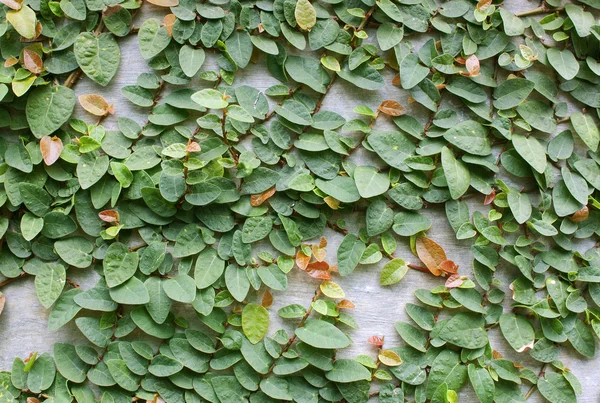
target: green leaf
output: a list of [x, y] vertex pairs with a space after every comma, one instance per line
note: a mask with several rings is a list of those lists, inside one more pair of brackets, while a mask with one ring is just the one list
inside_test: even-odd
[[472, 120], [467, 120], [451, 127], [449, 130], [444, 133], [444, 138], [452, 144], [464, 151], [471, 154], [483, 156], [491, 154], [491, 146], [488, 137], [488, 130], [481, 124]]
[[552, 403], [563, 403], [576, 402], [577, 400], [575, 393], [565, 377], [555, 372], [548, 372], [543, 377], [538, 380], [537, 386], [542, 396]]
[[285, 62], [285, 69], [289, 76], [296, 82], [307, 85], [312, 89], [322, 94], [326, 93], [326, 87], [330, 80], [329, 76], [324, 69], [320, 66], [318, 62], [311, 58], [307, 57], [302, 57], [290, 55]]
[[385, 201], [381, 200], [376, 200], [369, 204], [366, 214], [366, 225], [368, 236], [376, 236], [388, 230], [393, 224], [394, 213], [392, 209], [388, 207]]
[[575, 131], [591, 151], [595, 152], [598, 148], [600, 141], [600, 132], [596, 124], [593, 119], [590, 115], [585, 115], [580, 112], [575, 112], [569, 117]]
[[532, 136], [527, 137], [517, 134], [513, 134], [512, 139], [513, 144], [518, 154], [534, 168], [538, 173], [542, 174], [546, 169], [547, 164], [546, 159], [546, 153], [543, 147], [537, 139]]
[[337, 252], [338, 270], [341, 276], [348, 276], [357, 266], [363, 253], [367, 246], [353, 234], [347, 234], [344, 238], [339, 247]]
[[156, 56], [168, 46], [171, 40], [171, 38], [165, 26], [161, 26], [159, 19], [151, 18], [144, 21], [139, 30], [138, 37], [138, 41], [141, 54], [144, 59], [150, 59]]
[[530, 321], [524, 317], [513, 313], [503, 314], [500, 318], [500, 327], [504, 337], [517, 352], [521, 352], [533, 349], [535, 338], [535, 333]]
[[225, 262], [219, 258], [215, 249], [211, 248], [208, 248], [200, 253], [196, 261], [194, 276], [196, 285], [198, 289], [204, 289], [211, 286], [213, 284], [221, 277], [225, 269]]
[[344, 176], [337, 176], [330, 180], [323, 180], [318, 177], [315, 181], [316, 186], [323, 192], [328, 195], [344, 203], [353, 203], [359, 200], [361, 196], [356, 186], [355, 182], [352, 178]]
[[56, 367], [60, 374], [70, 381], [77, 383], [81, 383], [85, 381], [87, 372], [89, 370], [90, 366], [80, 359], [73, 345], [65, 343], [56, 343], [53, 348], [54, 354], [54, 359], [56, 363]]
[[397, 283], [405, 276], [409, 269], [407, 265], [403, 259], [395, 258], [385, 264], [380, 275], [380, 283], [382, 286], [391, 285]]
[[248, 31], [244, 30], [239, 31], [235, 30], [231, 36], [225, 41], [228, 53], [239, 68], [245, 68], [248, 64], [252, 55], [253, 45]]
[[35, 286], [36, 294], [41, 304], [48, 309], [56, 302], [63, 290], [66, 283], [66, 270], [61, 264], [53, 263], [45, 263], [39, 270], [35, 278]]
[[107, 171], [109, 166], [109, 159], [107, 155], [99, 156], [95, 155], [95, 153], [88, 153], [81, 156], [77, 165], [77, 176], [82, 189], [87, 189], [98, 182], [104, 175]]
[[184, 45], [181, 49], [179, 55], [179, 61], [182, 70], [186, 76], [190, 77], [194, 77], [198, 72], [202, 66], [204, 62], [205, 58], [205, 54], [204, 50], [200, 48], [196, 49], [188, 45]]
[[118, 242], [113, 242], [108, 248], [104, 257], [103, 262], [104, 276], [105, 276], [108, 287], [114, 287], [123, 283], [132, 277], [135, 273], [137, 271], [139, 256], [137, 252], [130, 252], [126, 245]]
[[532, 213], [532, 206], [529, 197], [526, 193], [520, 193], [513, 189], [508, 193], [507, 198], [508, 205], [516, 220], [520, 224], [525, 223], [530, 217]]
[[108, 85], [116, 73], [120, 63], [120, 49], [113, 35], [108, 33], [103, 33], [97, 36], [91, 33], [85, 32], [79, 35], [76, 40], [74, 46], [74, 51], [77, 62], [83, 71], [90, 79], [103, 86]]
[[303, 327], [297, 328], [295, 332], [296, 335], [300, 340], [313, 347], [324, 349], [337, 349], [344, 348], [350, 345], [350, 339], [341, 331], [333, 325], [325, 321], [314, 319], [308, 319]]
[[383, 78], [379, 72], [367, 63], [362, 64], [353, 70], [350, 69], [347, 61], [345, 61], [341, 67], [341, 71], [337, 72], [338, 76], [347, 81], [362, 89], [373, 91], [380, 89], [385, 85]]
[[333, 369], [325, 374], [327, 379], [333, 382], [340, 383], [345, 383], [356, 382], [362, 380], [371, 380], [371, 371], [357, 361], [349, 359], [337, 359], [333, 365]]
[[76, 103], [76, 99], [74, 91], [69, 88], [62, 86], [41, 86], [33, 91], [29, 96], [27, 100], [26, 111], [27, 121], [33, 134], [38, 138], [52, 134], [57, 130], [70, 118]]
[[225, 281], [227, 288], [235, 300], [239, 302], [243, 301], [245, 299], [250, 288], [250, 283], [246, 274], [245, 270], [244, 270], [233, 264], [226, 267], [225, 274]]
[[245, 335], [252, 344], [256, 344], [263, 339], [267, 332], [269, 327], [269, 313], [263, 306], [251, 303], [245, 306], [242, 312], [242, 328]]
[[43, 227], [44, 223], [43, 218], [37, 217], [30, 213], [26, 213], [22, 216], [20, 225], [22, 237], [27, 241], [30, 241], [36, 237], [41, 231]]
[[535, 82], [520, 78], [515, 78], [504, 81], [496, 89], [495, 87], [493, 95], [495, 99], [493, 103], [494, 107], [501, 110], [513, 108], [517, 106], [527, 98], [535, 86]]
[[32, 392], [38, 394], [50, 388], [55, 378], [56, 370], [54, 361], [48, 353], [44, 353], [36, 359], [28, 374], [27, 381], [27, 388]]
[[172, 278], [165, 280], [163, 284], [163, 288], [168, 297], [175, 301], [186, 303], [192, 303], [196, 296], [196, 287], [194, 279], [186, 274], [179, 274]]
[[571, 51], [567, 49], [560, 50], [556, 48], [552, 47], [547, 50], [547, 57], [550, 64], [560, 75], [560, 76], [566, 80], [570, 80], [574, 78], [579, 71], [579, 65], [575, 57]]
[[54, 243], [54, 248], [61, 259], [70, 265], [79, 268], [85, 268], [90, 266], [92, 262], [92, 258], [91, 254], [94, 248], [92, 243], [83, 237], [73, 237], [71, 238], [59, 240]]
[[407, 89], [407, 90], [413, 88], [427, 77], [429, 73], [429, 69], [419, 64], [419, 59], [417, 55], [412, 53], [403, 58], [400, 64], [400, 77], [402, 88]]
[[451, 197], [455, 200], [462, 196], [468, 189], [470, 185], [470, 173], [465, 164], [461, 161], [456, 159], [453, 152], [447, 147], [443, 147], [441, 153], [441, 160], [443, 169], [447, 182]]
[[375, 168], [371, 166], [358, 166], [354, 172], [354, 179], [359, 193], [361, 197], [366, 198], [377, 196], [386, 192], [390, 185], [389, 177], [385, 174], [381, 173]]
[[459, 347], [471, 349], [481, 348], [488, 343], [488, 338], [487, 333], [484, 328], [484, 318], [479, 314], [467, 312], [462, 312], [454, 315], [439, 332], [439, 337], [444, 340]]

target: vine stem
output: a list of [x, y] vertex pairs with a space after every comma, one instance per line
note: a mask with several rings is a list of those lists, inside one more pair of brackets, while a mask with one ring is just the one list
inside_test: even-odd
[[408, 263], [407, 266], [412, 269], [426, 273], [430, 274], [431, 273], [430, 270], [425, 267], [416, 265], [414, 264]]
[[561, 8], [549, 9], [545, 2], [542, 5], [536, 8], [518, 13], [514, 15], [518, 17], [523, 17], [537, 15], [546, 13], [551, 12], [559, 12], [564, 11], [564, 8]]
[[0, 288], [1, 288], [21, 278], [28, 276], [29, 274], [25, 272], [22, 272], [19, 276], [12, 278], [8, 278], [4, 280], [0, 281]]
[[[525, 400], [529, 400], [528, 399], [533, 393], [537, 387], [537, 385], [532, 385], [525, 395]], [[545, 362], [542, 366], [538, 375], [538, 379], [545, 375], [545, 370], [548, 364], [546, 363]]]
[[[318, 298], [321, 294], [320, 285], [316, 289], [314, 295], [306, 312], [296, 328], [300, 328], [303, 327], [312, 312], [312, 305]], [[287, 352], [296, 339], [296, 334], [294, 333], [288, 340], [287, 344], [282, 348], [282, 352], [280, 353], [280, 357]], [[263, 377], [267, 377], [272, 372], [277, 360], [275, 360], [270, 367], [268, 371]]]

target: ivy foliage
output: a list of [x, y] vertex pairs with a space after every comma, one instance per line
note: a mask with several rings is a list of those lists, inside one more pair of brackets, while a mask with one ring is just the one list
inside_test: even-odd
[[[595, 245], [600, 234], [600, 134], [597, 123], [600, 104], [600, 25], [596, 24], [600, 2], [547, 0], [538, 8], [515, 14], [499, 0], [323, 0], [237, 1], [147, 0], [165, 16], [136, 21], [140, 0], [0, 0], [0, 288], [31, 276], [51, 332], [73, 321], [89, 344], [56, 343], [49, 352], [15, 359], [10, 372], [0, 372], [0, 402], [122, 402], [211, 403], [293, 401], [455, 402], [467, 383], [481, 402], [523, 402], [536, 390], [551, 403], [574, 402], [583, 386], [559, 358], [562, 346], [571, 346], [581, 357], [594, 357], [600, 327], [600, 255]], [[394, 323], [403, 344], [393, 347], [377, 334], [368, 339], [375, 349], [353, 358], [339, 358], [357, 324], [350, 313], [354, 306], [336, 280], [368, 264], [378, 266], [381, 287], [396, 287], [410, 269], [446, 279], [436, 289], [417, 289], [415, 302], [404, 307], [411, 321]], [[136, 34], [140, 53], [154, 72], [140, 74], [135, 84], [120, 88], [123, 97], [148, 114], [145, 123], [120, 115], [101, 94], [76, 94], [73, 88], [81, 76], [108, 87], [122, 66], [119, 38]], [[406, 106], [393, 99], [383, 100], [375, 111], [356, 99], [353, 120], [321, 107], [336, 80], [343, 80], [364, 93], [392, 86], [411, 95]], [[434, 238], [430, 209], [440, 205], [457, 239], [472, 248], [472, 266], [460, 270]], [[290, 270], [302, 270], [317, 287], [312, 301], [270, 310], [274, 296], [285, 298]], [[261, 62], [279, 83], [262, 90], [235, 82], [237, 72]], [[96, 271], [95, 286], [83, 290], [68, 277], [78, 270]], [[494, 349], [487, 334], [496, 326], [507, 343], [507, 358]], [[333, 229], [344, 236], [338, 248], [327, 258], [325, 233]], [[397, 252], [398, 242], [406, 243], [423, 265], [412, 264]], [[202, 327], [194, 326], [177, 308], [183, 304], [194, 309]], [[275, 314], [291, 323], [292, 332], [272, 328]], [[77, 102], [95, 123], [72, 117]], [[373, 158], [374, 165], [357, 165], [356, 151]], [[0, 309], [18, 309], [0, 291]], [[522, 366], [523, 357], [540, 362], [541, 369]], [[357, 233], [348, 232], [346, 219], [359, 223]], [[116, 125], [102, 124], [110, 114], [117, 114]], [[395, 129], [382, 129], [384, 119]]]

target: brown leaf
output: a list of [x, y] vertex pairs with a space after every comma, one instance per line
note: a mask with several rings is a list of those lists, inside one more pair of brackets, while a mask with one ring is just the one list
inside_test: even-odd
[[15, 57], [10, 57], [6, 59], [4, 63], [4, 67], [9, 67], [13, 66], [18, 63], [18, 59]]
[[275, 186], [271, 188], [260, 194], [251, 195], [250, 202], [251, 206], [255, 207], [259, 206], [275, 194], [276, 190]]
[[445, 287], [449, 289], [456, 288], [460, 287], [463, 283], [463, 277], [457, 274], [452, 274], [454, 275], [449, 276], [445, 283]]
[[261, 305], [266, 308], [267, 308], [271, 306], [273, 302], [273, 297], [270, 291], [269, 290], [265, 290], [265, 291], [262, 298]]
[[575, 213], [570, 217], [569, 217], [571, 221], [576, 222], [576, 223], [581, 222], [585, 220], [589, 217], [589, 209], [586, 205], [584, 207]]
[[466, 63], [465, 63], [468, 74], [470, 77], [474, 77], [479, 76], [480, 70], [480, 64], [479, 60], [475, 54], [473, 54], [467, 58]]
[[385, 100], [380, 103], [378, 110], [387, 115], [392, 116], [400, 116], [405, 114], [406, 110], [399, 102], [392, 100]]
[[44, 70], [43, 66], [43, 62], [40, 56], [35, 52], [30, 49], [23, 49], [23, 63], [26, 69], [35, 74], [40, 74]]
[[319, 244], [319, 248], [324, 248], [326, 247], [328, 243], [326, 238], [323, 235], [320, 239]]
[[114, 112], [112, 108], [108, 103], [103, 96], [96, 94], [88, 94], [84, 95], [80, 95], [78, 98], [79, 102], [84, 109], [91, 114], [97, 116], [105, 116], [109, 113]]
[[476, 9], [480, 11], [484, 11], [486, 9], [492, 4], [493, 0], [481, 0], [477, 3], [476, 8]]
[[310, 261], [310, 256], [305, 255], [302, 251], [298, 250], [296, 256], [296, 265], [302, 270], [306, 270]]
[[368, 342], [371, 344], [380, 348], [384, 345], [384, 336], [372, 336], [368, 338]]
[[150, 3], [160, 7], [174, 7], [178, 5], [179, 4], [179, 0], [146, 0]]
[[117, 13], [123, 8], [121, 5], [118, 4], [113, 6], [107, 7], [105, 8], [102, 13], [103, 17], [109, 17]]
[[201, 151], [201, 147], [200, 146], [197, 142], [193, 141], [186, 146], [186, 152], [197, 152]]
[[20, 10], [22, 7], [22, 0], [0, 0], [0, 4], [1, 3], [5, 5], [9, 8], [13, 10]]
[[445, 252], [441, 246], [434, 241], [426, 237], [422, 236], [416, 239], [416, 245], [415, 245], [418, 257], [425, 265], [433, 275], [439, 276], [443, 273], [440, 267], [441, 263], [447, 260]]
[[102, 210], [98, 215], [101, 220], [105, 222], [112, 223], [118, 223], [119, 221], [119, 213], [115, 210]]
[[168, 32], [169, 36], [172, 36], [172, 32], [174, 23], [176, 22], [177, 18], [174, 14], [166, 14], [163, 20], [163, 23]]
[[503, 357], [503, 355], [499, 352], [495, 350], [493, 350], [492, 353], [493, 359], [502, 359]]
[[489, 194], [485, 196], [483, 204], [485, 205], [489, 205], [490, 204], [495, 200], [496, 194], [495, 190], [493, 189], [492, 188], [492, 192]]
[[40, 403], [38, 399], [34, 397], [28, 397], [26, 401], [26, 403]]
[[48, 136], [44, 136], [40, 141], [40, 148], [43, 159], [46, 165], [50, 166], [57, 161], [62, 151], [63, 147], [62, 141], [58, 137], [54, 136], [52, 137]]
[[446, 260], [442, 262], [441, 262], [439, 266], [442, 271], [447, 274], [456, 274], [458, 270], [458, 265], [454, 262], [451, 260]]
[[355, 304], [351, 301], [346, 299], [344, 299], [337, 303], [336, 307], [339, 309], [353, 309], [355, 308]]
[[2, 292], [0, 292], [0, 314], [1, 314], [4, 308], [6, 300], [6, 298]]
[[311, 277], [320, 279], [324, 280], [328, 280], [331, 278], [331, 274], [329, 270], [329, 265], [325, 262], [312, 262], [307, 266], [306, 271]]
[[400, 75], [398, 74], [397, 74], [393, 77], [392, 82], [392, 84], [395, 85], [400, 85], [401, 83], [400, 79]]

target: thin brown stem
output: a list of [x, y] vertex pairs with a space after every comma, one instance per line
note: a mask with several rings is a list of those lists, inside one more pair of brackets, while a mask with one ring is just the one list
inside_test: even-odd
[[542, 5], [536, 8], [518, 13], [515, 14], [515, 16], [520, 17], [524, 17], [542, 14], [546, 13], [559, 12], [564, 11], [564, 8], [556, 8], [552, 9], [548, 8], [548, 7], [545, 2]]
[[408, 262], [407, 266], [412, 269], [426, 273], [430, 274], [431, 272], [425, 267], [420, 266], [409, 263]]
[[1, 288], [21, 278], [28, 276], [29, 274], [25, 272], [22, 272], [19, 276], [12, 278], [8, 278], [4, 280], [0, 281], [0, 288]]
[[[527, 392], [525, 396], [525, 400], [527, 400], [533, 393], [537, 387], [534, 383]], [[545, 370], [548, 364], [546, 363], [545, 362], [542, 366], [538, 375], [538, 378], [540, 378], [544, 376], [545, 374]]]

